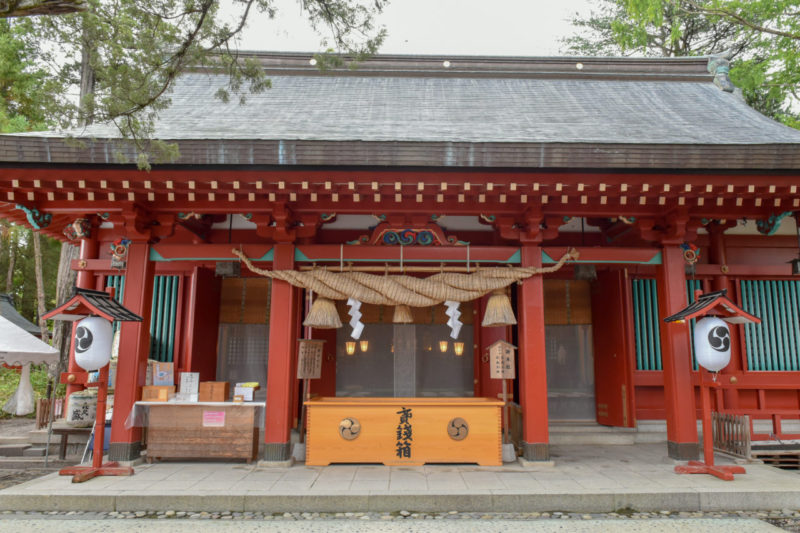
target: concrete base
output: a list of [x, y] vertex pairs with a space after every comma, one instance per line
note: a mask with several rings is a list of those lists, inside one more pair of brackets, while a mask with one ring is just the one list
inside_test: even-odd
[[550, 445], [547, 443], [532, 443], [522, 442], [522, 457], [529, 461], [550, 461]]
[[529, 461], [522, 457], [519, 457], [517, 460], [518, 464], [528, 470], [536, 471], [537, 470], [552, 470], [555, 466], [555, 461], [551, 460], [547, 461]]
[[291, 443], [287, 442], [288, 443], [267, 443], [263, 444], [263, 461], [285, 461], [290, 459], [291, 455], [290, 451]]
[[257, 461], [256, 465], [260, 468], [287, 468], [291, 467], [295, 463], [295, 459], [291, 456], [289, 459], [281, 461], [261, 460]]
[[680, 443], [669, 441], [667, 443], [668, 456], [674, 459], [682, 461], [695, 460], [699, 458], [700, 447], [699, 443], [688, 442], [684, 443]]
[[110, 460], [119, 462], [126, 461], [134, 461], [141, 457], [141, 442], [137, 441], [137, 442], [128, 443], [120, 442], [110, 442], [108, 454]]

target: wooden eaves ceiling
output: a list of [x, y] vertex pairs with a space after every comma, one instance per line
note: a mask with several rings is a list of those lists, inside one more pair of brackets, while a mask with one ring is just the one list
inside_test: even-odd
[[305, 217], [336, 213], [392, 214], [399, 213], [478, 215], [516, 219], [533, 210], [552, 217], [575, 216], [598, 217], [659, 217], [679, 209], [696, 218], [764, 218], [800, 209], [800, 181], [794, 175], [771, 175], [592, 173], [414, 171], [218, 170], [157, 169], [147, 173], [135, 170], [28, 168], [3, 171], [10, 179], [0, 181], [0, 216], [29, 225], [30, 210], [52, 217], [41, 230], [60, 239], [62, 228], [79, 217], [97, 214], [120, 215], [134, 212], [152, 217], [185, 214], [271, 214], [277, 207]]

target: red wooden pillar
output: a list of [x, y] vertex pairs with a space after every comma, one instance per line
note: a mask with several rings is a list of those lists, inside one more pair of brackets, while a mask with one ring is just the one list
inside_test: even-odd
[[221, 293], [221, 278], [215, 276], [212, 269], [200, 267], [195, 267], [189, 279], [187, 295], [183, 300], [186, 304], [185, 325], [185, 339], [183, 353], [180, 366], [183, 371], [200, 372], [200, 381], [214, 380], [216, 376], [217, 364], [217, 352], [219, 328], [219, 313]]
[[[269, 346], [265, 424], [264, 461], [287, 461], [290, 457], [290, 431], [293, 411], [292, 400], [295, 375], [292, 373], [296, 350], [296, 328], [293, 324], [296, 316], [295, 308], [298, 304], [293, 287], [285, 281], [273, 280], [272, 284], [269, 341]], [[294, 246], [290, 244], [276, 244], [274, 248], [273, 265], [274, 270], [294, 269]]]
[[154, 273], [154, 263], [149, 260], [150, 245], [142, 241], [130, 243], [128, 253], [123, 306], [142, 317], [143, 322], [125, 322], [121, 323], [119, 355], [114, 403], [114, 412], [108, 457], [113, 461], [124, 461], [135, 460], [140, 456], [141, 442], [141, 428], [137, 427], [126, 429], [124, 424], [134, 404], [141, 396], [141, 387], [145, 385], [147, 361], [150, 347], [150, 326]]
[[[98, 254], [98, 244], [95, 236], [91, 236], [93, 237], [81, 239], [79, 256], [80, 260], [96, 259]], [[77, 274], [76, 283], [76, 287], [84, 289], [95, 289], [95, 279], [94, 272], [89, 270], [79, 270]], [[75, 364], [74, 348], [72, 340], [74, 338], [77, 322], [73, 322], [71, 327], [68, 370], [70, 372], [81, 372], [84, 370]], [[84, 389], [84, 385], [67, 385], [66, 390], [66, 396], [68, 397], [73, 393]], [[58, 302], [59, 306], [63, 302]]]
[[[550, 457], [549, 450], [549, 437], [544, 318], [543, 289], [543, 279], [541, 275], [535, 275], [523, 281], [518, 293], [519, 381], [519, 396], [523, 420], [523, 458], [530, 461], [548, 461]], [[523, 245], [521, 252], [521, 265], [527, 267], [541, 267], [541, 248], [537, 245]]]
[[[692, 383], [692, 370], [688, 328], [686, 324], [660, 322], [660, 333], [668, 443], [668, 455], [676, 460], [697, 459], [699, 451], [696, 417], [694, 387]], [[664, 318], [687, 306], [685, 264], [682, 251], [677, 244], [664, 244], [662, 251], [662, 264], [657, 267], [657, 286], [659, 317]]]
[[[735, 222], [724, 225], [714, 220], [707, 227], [710, 239], [709, 244], [709, 262], [718, 265], [727, 265], [727, 257], [724, 232], [727, 228], [735, 226]], [[740, 328], [731, 327], [731, 363], [721, 371], [721, 374], [736, 375], [741, 373], [744, 367], [744, 355], [741, 349]], [[725, 289], [730, 300], [736, 301], [735, 293], [733, 284], [728, 276], [721, 272], [712, 278], [712, 290], [717, 291]], [[728, 408], [735, 409], [739, 407], [738, 391], [734, 389], [724, 389], [721, 394], [724, 399], [724, 406], [717, 406], [717, 408]]]
[[498, 340], [503, 340], [510, 343], [512, 339], [508, 327], [482, 327], [481, 323], [490, 295], [487, 295], [475, 301], [475, 306], [478, 312], [473, 317], [473, 326], [476, 333], [474, 343], [477, 347], [475, 355], [476, 363], [475, 367], [476, 395], [497, 400], [502, 393], [502, 380], [490, 378], [490, 366], [488, 358], [488, 347]]

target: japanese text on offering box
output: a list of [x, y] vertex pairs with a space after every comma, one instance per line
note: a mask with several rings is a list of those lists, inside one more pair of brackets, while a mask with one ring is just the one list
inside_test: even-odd
[[401, 407], [401, 410], [397, 412], [400, 416], [398, 425], [396, 429], [396, 454], [398, 458], [411, 458], [413, 437], [412, 432], [412, 426], [409, 420], [413, 417], [411, 408]]

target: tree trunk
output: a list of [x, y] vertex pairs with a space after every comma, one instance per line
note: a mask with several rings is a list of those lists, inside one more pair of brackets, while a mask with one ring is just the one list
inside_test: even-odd
[[[59, 264], [57, 276], [56, 299], [57, 305], [61, 305], [67, 301], [72, 295], [73, 288], [77, 277], [77, 272], [70, 268], [71, 260], [79, 258], [79, 247], [64, 243], [61, 248]], [[69, 337], [72, 323], [64, 321], [55, 321], [54, 332], [53, 346], [61, 350], [61, 359], [62, 363], [61, 368], [67, 368], [67, 364], [69, 356]]]
[[14, 243], [12, 241], [13, 236], [9, 236], [8, 245], [8, 270], [6, 279], [6, 283], [5, 292], [11, 294], [13, 290], [13, 278], [15, 266], [16, 256]]
[[49, 332], [45, 321], [42, 317], [46, 311], [44, 282], [43, 281], [41, 236], [39, 232], [34, 231], [32, 232], [34, 248], [34, 264], [36, 284], [37, 302], [37, 315], [39, 324], [41, 331], [41, 340], [48, 343]]

